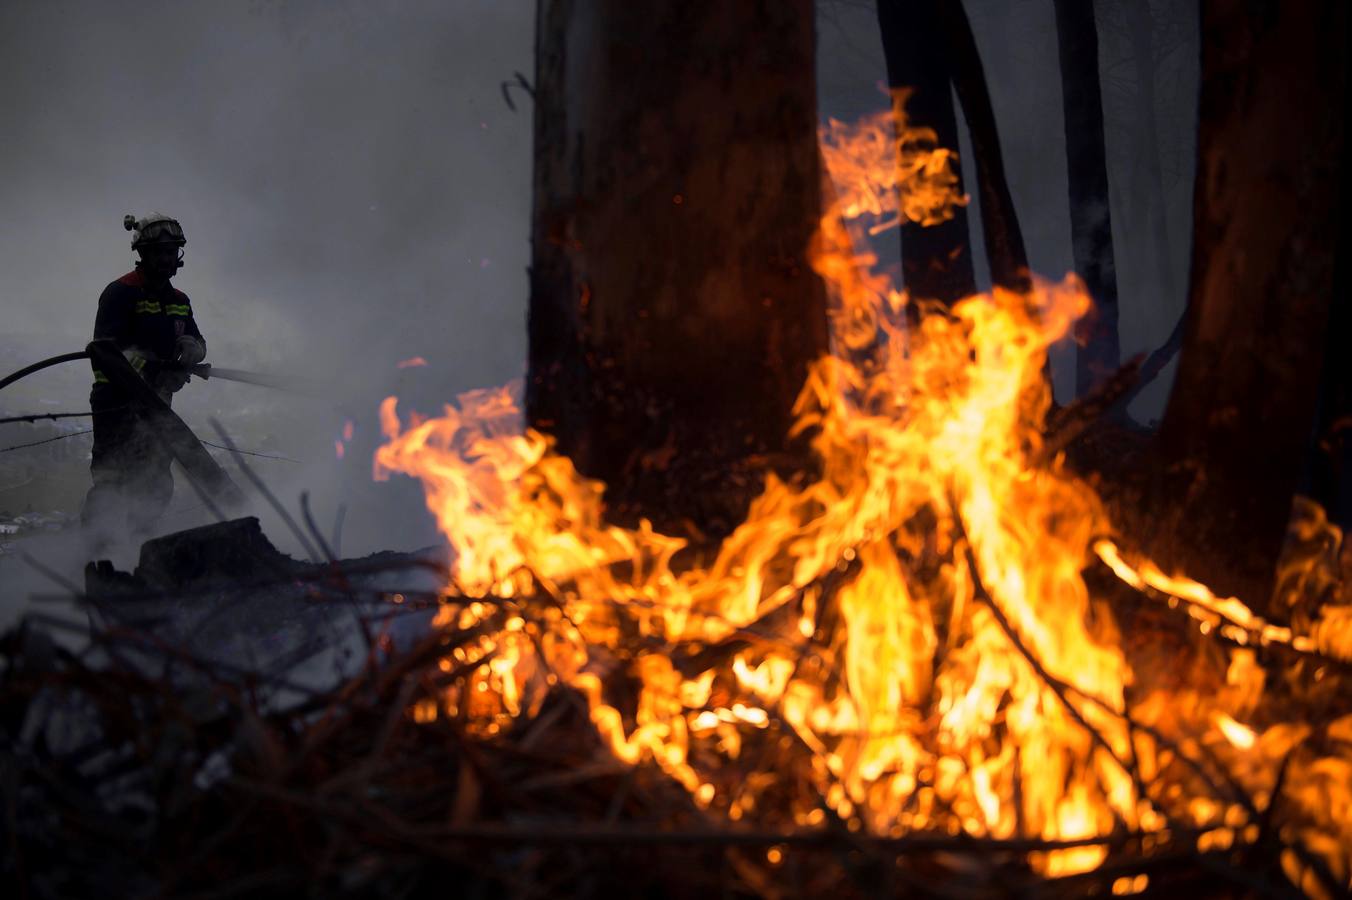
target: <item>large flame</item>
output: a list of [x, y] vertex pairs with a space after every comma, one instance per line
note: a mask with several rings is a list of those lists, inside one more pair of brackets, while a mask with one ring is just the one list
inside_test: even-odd
[[[925, 829], [1000, 838], [1019, 836], [1066, 842], [1110, 834], [1194, 827], [1210, 842], [1242, 840], [1254, 811], [1209, 793], [1205, 779], [1185, 771], [1166, 784], [1162, 775], [1179, 768], [1177, 739], [1245, 755], [1249, 783], [1271, 790], [1276, 762], [1300, 742], [1299, 726], [1243, 724], [1263, 686], [1249, 645], [1279, 642], [1300, 653], [1349, 644], [1346, 615], [1299, 639], [1188, 579], [1168, 577], [1148, 561], [1128, 562], [1096, 493], [1054, 461], [1042, 461], [1042, 422], [1052, 399], [1043, 373], [1047, 350], [1090, 305], [1078, 281], [1036, 281], [1028, 295], [997, 290], [906, 320], [909, 299], [875, 269], [863, 234], [901, 220], [942, 222], [959, 203], [952, 152], [936, 147], [932, 132], [903, 126], [885, 112], [852, 126], [833, 121], [822, 131], [822, 155], [838, 190], [809, 253], [832, 298], [833, 353], [814, 364], [796, 405], [797, 429], [811, 434], [821, 477], [794, 487], [769, 474], [747, 517], [706, 566], [674, 565], [684, 542], [649, 528], [621, 529], [602, 518], [602, 484], [582, 478], [545, 435], [526, 429], [508, 388], [471, 392], [437, 418], [401, 423], [392, 397], [381, 408], [387, 443], [376, 452], [376, 476], [398, 471], [423, 479], [429, 508], [456, 552], [438, 626], [483, 629], [478, 646], [442, 662], [444, 670], [479, 664], [470, 680], [447, 689], [440, 708], [416, 710], [421, 719], [450, 714], [489, 734], [534, 711], [558, 683], [578, 689], [614, 755], [630, 764], [650, 760], [688, 788], [699, 805], [733, 820], [781, 811], [803, 826], [838, 817], [849, 828], [890, 835]], [[1107, 603], [1092, 599], [1081, 572], [1099, 559], [1127, 583], [1183, 603], [1206, 626], [1233, 631], [1225, 689], [1179, 696], [1143, 687], [1133, 709], [1126, 708], [1134, 674]], [[1090, 870], [1109, 852], [1100, 843], [1034, 853], [1031, 861], [1049, 875]], [[1337, 874], [1346, 879], [1352, 803], [1344, 777], [1337, 812], [1326, 817]], [[785, 762], [781, 771], [747, 773], [734, 762], [753, 745]], [[1300, 777], [1325, 785], [1350, 769], [1345, 757], [1303, 767]]]

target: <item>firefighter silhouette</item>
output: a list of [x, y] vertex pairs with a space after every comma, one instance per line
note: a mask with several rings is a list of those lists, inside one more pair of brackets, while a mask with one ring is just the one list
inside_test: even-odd
[[[165, 366], [167, 362], [190, 366], [203, 361], [206, 344], [194, 319], [189, 297], [170, 283], [183, 263], [184, 232], [178, 220], [155, 213], [141, 219], [125, 216], [124, 227], [132, 233], [131, 245], [139, 257], [133, 270], [107, 285], [99, 299], [93, 338], [111, 340], [167, 404], [189, 379], [185, 371]], [[105, 538], [126, 528], [132, 535], [145, 535], [163, 512], [173, 493], [170, 450], [121, 388], [111, 382], [95, 367], [90, 399], [93, 416], [92, 485], [86, 497], [81, 520]]]

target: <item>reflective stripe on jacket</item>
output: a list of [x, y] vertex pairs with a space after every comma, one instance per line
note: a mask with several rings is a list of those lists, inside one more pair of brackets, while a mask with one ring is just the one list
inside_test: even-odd
[[[126, 274], [108, 285], [100, 296], [94, 331], [94, 339], [112, 339], [122, 349], [134, 347], [159, 359], [173, 359], [178, 338], [186, 334], [205, 342], [195, 321], [188, 296], [170, 285], [161, 287], [152, 293], [139, 269]], [[95, 384], [107, 384], [107, 378], [95, 368], [94, 373]]]

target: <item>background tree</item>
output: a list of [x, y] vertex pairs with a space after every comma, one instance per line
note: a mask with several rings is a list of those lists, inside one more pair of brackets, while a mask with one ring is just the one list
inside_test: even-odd
[[943, 0], [927, 0], [939, 28], [937, 38], [949, 56], [954, 85], [970, 135], [975, 167], [982, 229], [992, 283], [1018, 290], [1027, 289], [1029, 276], [1028, 257], [1005, 171], [996, 122], [982, 63], [970, 22], [962, 3]]
[[1290, 3], [1205, 0], [1202, 9], [1202, 62], [1191, 284], [1179, 370], [1162, 424], [1152, 473], [1154, 554], [1168, 564], [1179, 564], [1220, 592], [1255, 598], [1267, 596], [1313, 426], [1331, 308], [1335, 262], [1341, 233], [1338, 199], [1344, 136], [1348, 11], [1342, 0]]
[[[1118, 147], [1114, 161], [1121, 176], [1110, 187], [1110, 197], [1121, 240], [1115, 247], [1119, 271], [1130, 268], [1137, 283], [1132, 299], [1134, 316], [1154, 324], [1154, 338], [1138, 382], [1118, 406], [1124, 407], [1160, 375], [1182, 346], [1185, 291], [1175, 276], [1184, 260], [1179, 252], [1188, 223], [1171, 227], [1167, 212], [1171, 194], [1189, 179], [1196, 152], [1189, 139], [1168, 141], [1166, 134], [1191, 135], [1194, 115], [1191, 71], [1198, 57], [1196, 5], [1173, 0], [1118, 0], [1097, 5], [1101, 49], [1116, 42], [1117, 59], [1108, 51], [1102, 85], [1106, 102], [1116, 101], [1116, 129], [1107, 129], [1108, 144]], [[1131, 290], [1119, 281], [1119, 292]]]
[[1118, 291], [1112, 233], [1103, 108], [1100, 88], [1098, 38], [1093, 4], [1082, 0], [1054, 0], [1057, 42], [1060, 64], [1074, 266], [1094, 301], [1094, 309], [1079, 324], [1075, 389], [1078, 396], [1085, 394], [1116, 370], [1121, 363], [1118, 330]]
[[[934, 130], [937, 147], [958, 148], [959, 144], [958, 125], [952, 91], [951, 69], [935, 10], [928, 1], [878, 0], [877, 11], [890, 89], [910, 89], [904, 112], [909, 124]], [[907, 221], [899, 227], [903, 280], [912, 296], [950, 303], [976, 292], [967, 207], [957, 207], [952, 218], [937, 225], [923, 226]], [[963, 190], [960, 170], [958, 190]]]
[[721, 535], [740, 522], [767, 459], [792, 469], [798, 457], [786, 443], [792, 405], [811, 360], [826, 350], [825, 292], [803, 257], [820, 215], [820, 170], [817, 147], [812, 0], [741, 3], [540, 0], [538, 5], [534, 198], [526, 412], [531, 425], [553, 435], [583, 473], [606, 481], [608, 513], [620, 522], [647, 515], [663, 528]]
[[[940, 79], [947, 76], [958, 96], [971, 140], [982, 231], [993, 283], [1020, 290], [1028, 286], [1028, 258], [1004, 168], [998, 132], [981, 59], [963, 3], [946, 0], [879, 0], [878, 10], [890, 85], [906, 87], [908, 78], [917, 89], [906, 110], [908, 121], [935, 129], [939, 145], [957, 148], [956, 121], [952, 119], [953, 102], [939, 84]], [[962, 255], [969, 233], [949, 222], [931, 238], [924, 233], [935, 229], [902, 229], [903, 266], [908, 278], [914, 271], [919, 289], [912, 288], [913, 295], [947, 300], [967, 292], [969, 261], [963, 269]], [[951, 268], [945, 260], [951, 256], [958, 265]]]

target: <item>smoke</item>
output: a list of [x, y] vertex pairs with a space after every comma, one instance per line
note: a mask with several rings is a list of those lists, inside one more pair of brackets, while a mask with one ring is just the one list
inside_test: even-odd
[[[324, 381], [332, 395], [319, 400], [223, 382], [194, 382], [175, 397], [175, 408], [201, 436], [221, 444], [207, 420], [216, 419], [241, 447], [295, 458], [303, 464], [250, 457], [249, 462], [293, 512], [300, 490], [308, 490], [323, 530], [331, 532], [340, 505], [346, 505], [342, 552], [349, 555], [437, 540], [413, 483], [374, 484], [370, 469], [379, 399], [391, 394], [432, 413], [462, 390], [517, 378], [524, 368], [531, 146], [530, 101], [517, 91], [515, 114], [503, 101], [500, 82], [533, 70], [533, 4], [470, 0], [370, 4], [349, 0], [187, 4], [163, 0], [116, 4], [54, 1], [0, 4], [0, 107], [6, 112], [5, 139], [0, 142], [0, 256], [5, 372], [61, 349], [78, 350], [91, 335], [98, 293], [134, 264], [122, 215], [160, 210], [181, 219], [187, 235], [186, 264], [174, 284], [188, 293], [216, 365], [303, 374]], [[18, 412], [19, 399], [49, 401], [47, 409], [87, 409], [88, 368], [75, 379], [67, 372], [36, 375], [0, 405]], [[199, 503], [180, 474], [167, 525], [197, 524]], [[268, 534], [289, 552], [300, 552], [285, 526], [260, 503]], [[0, 497], [0, 510], [43, 506], [43, 496]], [[0, 426], [0, 447], [25, 439], [28, 427]], [[348, 420], [354, 424], [341, 461], [334, 446]], [[424, 356], [426, 367], [397, 369], [400, 359]], [[12, 557], [0, 563], [9, 576], [19, 567]]]
[[[342, 506], [344, 556], [438, 541], [417, 485], [405, 478], [375, 484], [370, 469], [379, 399], [397, 393], [401, 409], [435, 413], [461, 391], [518, 378], [524, 368], [532, 132], [529, 98], [515, 90], [516, 113], [503, 100], [501, 82], [533, 70], [534, 2], [414, 0], [377, 4], [348, 0], [254, 0], [250, 3], [190, 4], [161, 0], [116, 4], [52, 0], [0, 5], [0, 106], [6, 113], [0, 186], [1, 368], [6, 372], [49, 354], [79, 348], [89, 338], [100, 289], [133, 266], [123, 214], [162, 211], [179, 218], [187, 232], [186, 265], [174, 282], [190, 295], [214, 364], [304, 375], [324, 382], [328, 395], [317, 399], [224, 382], [194, 382], [175, 397], [175, 407], [200, 435], [220, 444], [212, 419], [241, 447], [300, 461], [245, 458], [290, 510], [306, 490], [320, 528], [332, 536]], [[1049, 0], [1024, 3], [968, 3], [1001, 130], [1007, 171], [1035, 270], [1058, 278], [1071, 264], [1055, 43]], [[873, 2], [820, 0], [819, 89], [822, 113], [848, 119], [882, 107], [885, 71]], [[0, 395], [0, 409], [81, 409], [87, 402], [88, 373], [68, 365]], [[82, 463], [66, 467], [61, 486], [21, 495], [0, 491], [0, 511], [76, 506], [88, 480]], [[165, 530], [208, 520], [181, 475]], [[286, 552], [301, 552], [286, 525], [259, 500], [266, 533]], [[1147, 301], [1128, 272], [1122, 272], [1124, 311]], [[1154, 348], [1154, 333], [1124, 332], [1124, 353]], [[30, 432], [0, 425], [0, 447], [22, 441]], [[59, 567], [77, 577], [80, 553], [72, 550]], [[895, 232], [878, 243], [884, 259], [895, 259]], [[13, 558], [0, 558], [0, 580], [14, 575]], [[135, 560], [131, 548], [113, 554], [123, 566]], [[1152, 316], [1167, 333], [1173, 311]], [[427, 366], [397, 367], [412, 356], [426, 358]], [[1059, 377], [1073, 369], [1073, 360], [1056, 360]], [[1135, 257], [1118, 249], [1120, 270]], [[1169, 201], [1186, 204], [1186, 184]]]

